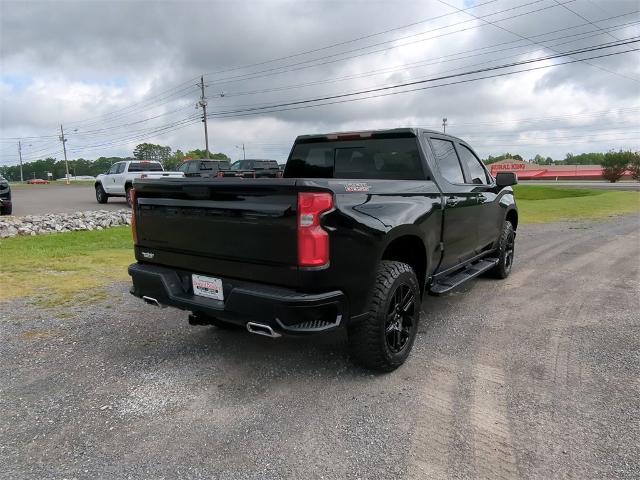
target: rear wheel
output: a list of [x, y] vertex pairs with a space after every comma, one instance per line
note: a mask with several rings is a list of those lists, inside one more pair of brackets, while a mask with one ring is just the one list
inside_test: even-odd
[[349, 327], [348, 335], [351, 357], [358, 363], [364, 367], [383, 372], [393, 371], [405, 362], [412, 348], [417, 333], [420, 311], [421, 296], [418, 280], [412, 268], [405, 263], [384, 260], [379, 267], [367, 318], [364, 319]]
[[488, 275], [496, 278], [503, 279], [508, 277], [511, 271], [513, 265], [515, 249], [515, 231], [511, 222], [505, 220], [499, 240], [498, 253], [498, 262], [495, 267], [488, 271]]
[[108, 196], [105, 191], [101, 184], [99, 184], [95, 186], [96, 199], [98, 203], [103, 204], [107, 203], [108, 199]]

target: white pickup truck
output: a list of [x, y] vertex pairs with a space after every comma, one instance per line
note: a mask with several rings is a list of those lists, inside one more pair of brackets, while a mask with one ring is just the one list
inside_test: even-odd
[[131, 161], [123, 161], [114, 163], [106, 174], [101, 174], [96, 177], [95, 188], [96, 198], [97, 202], [102, 204], [107, 203], [109, 197], [125, 197], [130, 207], [131, 205], [130, 191], [132, 187], [134, 179], [141, 178], [184, 177], [184, 173], [179, 171], [172, 172], [164, 171], [160, 162], [155, 161], [137, 160]]

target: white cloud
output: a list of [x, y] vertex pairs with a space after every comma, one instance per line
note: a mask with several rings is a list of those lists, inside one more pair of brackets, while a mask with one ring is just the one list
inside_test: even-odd
[[[67, 125], [71, 156], [128, 155], [139, 141], [151, 141], [183, 149], [203, 148], [202, 123], [196, 120], [180, 130], [160, 129], [196, 115], [196, 77], [205, 72], [223, 72], [207, 76], [210, 113], [233, 110], [239, 106], [266, 105], [337, 94], [450, 73], [544, 55], [552, 52], [493, 26], [483, 25], [462, 12], [337, 47], [243, 69], [238, 67], [314, 49], [452, 12], [440, 3], [354, 2], [287, 2], [119, 2], [1, 2], [0, 7], [0, 98], [2, 109], [0, 121], [0, 164], [15, 161], [13, 137], [48, 136], [31, 140], [25, 149], [27, 158], [60, 150], [55, 137], [60, 123]], [[529, 157], [537, 153], [562, 158], [567, 151], [599, 151], [622, 147], [638, 149], [640, 135], [636, 134], [640, 108], [640, 83], [624, 77], [640, 78], [640, 60], [636, 52], [591, 62], [602, 69], [580, 63], [482, 81], [346, 103], [210, 121], [210, 141], [214, 149], [236, 157], [241, 153], [235, 146], [245, 142], [248, 155], [284, 159], [295, 136], [303, 133], [416, 125], [439, 128], [442, 116], [449, 118], [450, 132], [469, 139], [482, 156], [508, 150]], [[490, 3], [472, 10], [476, 16], [511, 9], [488, 19], [493, 21], [537, 9], [546, 9], [499, 23], [504, 27], [525, 36], [580, 26], [544, 37], [534, 37], [536, 41], [597, 30], [551, 0], [533, 3], [521, 0]], [[635, 11], [635, 1], [572, 3], [572, 8], [593, 21]], [[590, 38], [573, 37], [551, 41], [559, 51], [613, 40], [608, 34], [591, 34]], [[266, 70], [333, 55], [311, 69], [294, 64], [281, 74]], [[640, 21], [637, 13], [598, 23], [601, 28]], [[618, 39], [638, 35], [638, 24], [613, 32]], [[398, 47], [344, 61], [335, 60], [393, 46]], [[269, 89], [312, 82], [310, 86], [265, 92]], [[351, 79], [326, 83], [320, 81], [344, 77]], [[223, 90], [230, 94], [221, 98], [215, 95]]]

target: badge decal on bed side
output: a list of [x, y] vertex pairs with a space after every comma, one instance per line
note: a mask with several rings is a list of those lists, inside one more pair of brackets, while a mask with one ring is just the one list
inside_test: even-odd
[[147, 259], [153, 259], [155, 255], [154, 253], [150, 252], [141, 252], [143, 257]]
[[345, 191], [348, 192], [368, 192], [370, 189], [370, 185], [366, 183], [349, 183], [345, 185]]

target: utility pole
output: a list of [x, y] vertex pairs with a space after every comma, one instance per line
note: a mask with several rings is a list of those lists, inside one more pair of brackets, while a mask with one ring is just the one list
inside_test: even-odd
[[21, 183], [24, 182], [23, 175], [23, 166], [21, 150], [21, 141], [18, 141], [18, 149], [20, 165], [20, 179]]
[[200, 100], [196, 106], [200, 106], [203, 111], [202, 122], [204, 123], [205, 145], [205, 153], [207, 160], [209, 157], [209, 146], [207, 124], [207, 116], [206, 112], [207, 102], [205, 94], [205, 86], [203, 76], [201, 76], [201, 81], [198, 85], [201, 90], [201, 96]]
[[446, 133], [446, 129], [447, 119], [446, 117], [442, 119], [443, 121], [442, 125], [443, 129], [443, 133], [447, 134]]
[[61, 135], [59, 137], [60, 141], [62, 142], [64, 155], [65, 162], [66, 176], [66, 184], [68, 185], [70, 184], [68, 163], [66, 149], [66, 143], [67, 139], [65, 138], [62, 123], [60, 126]]

